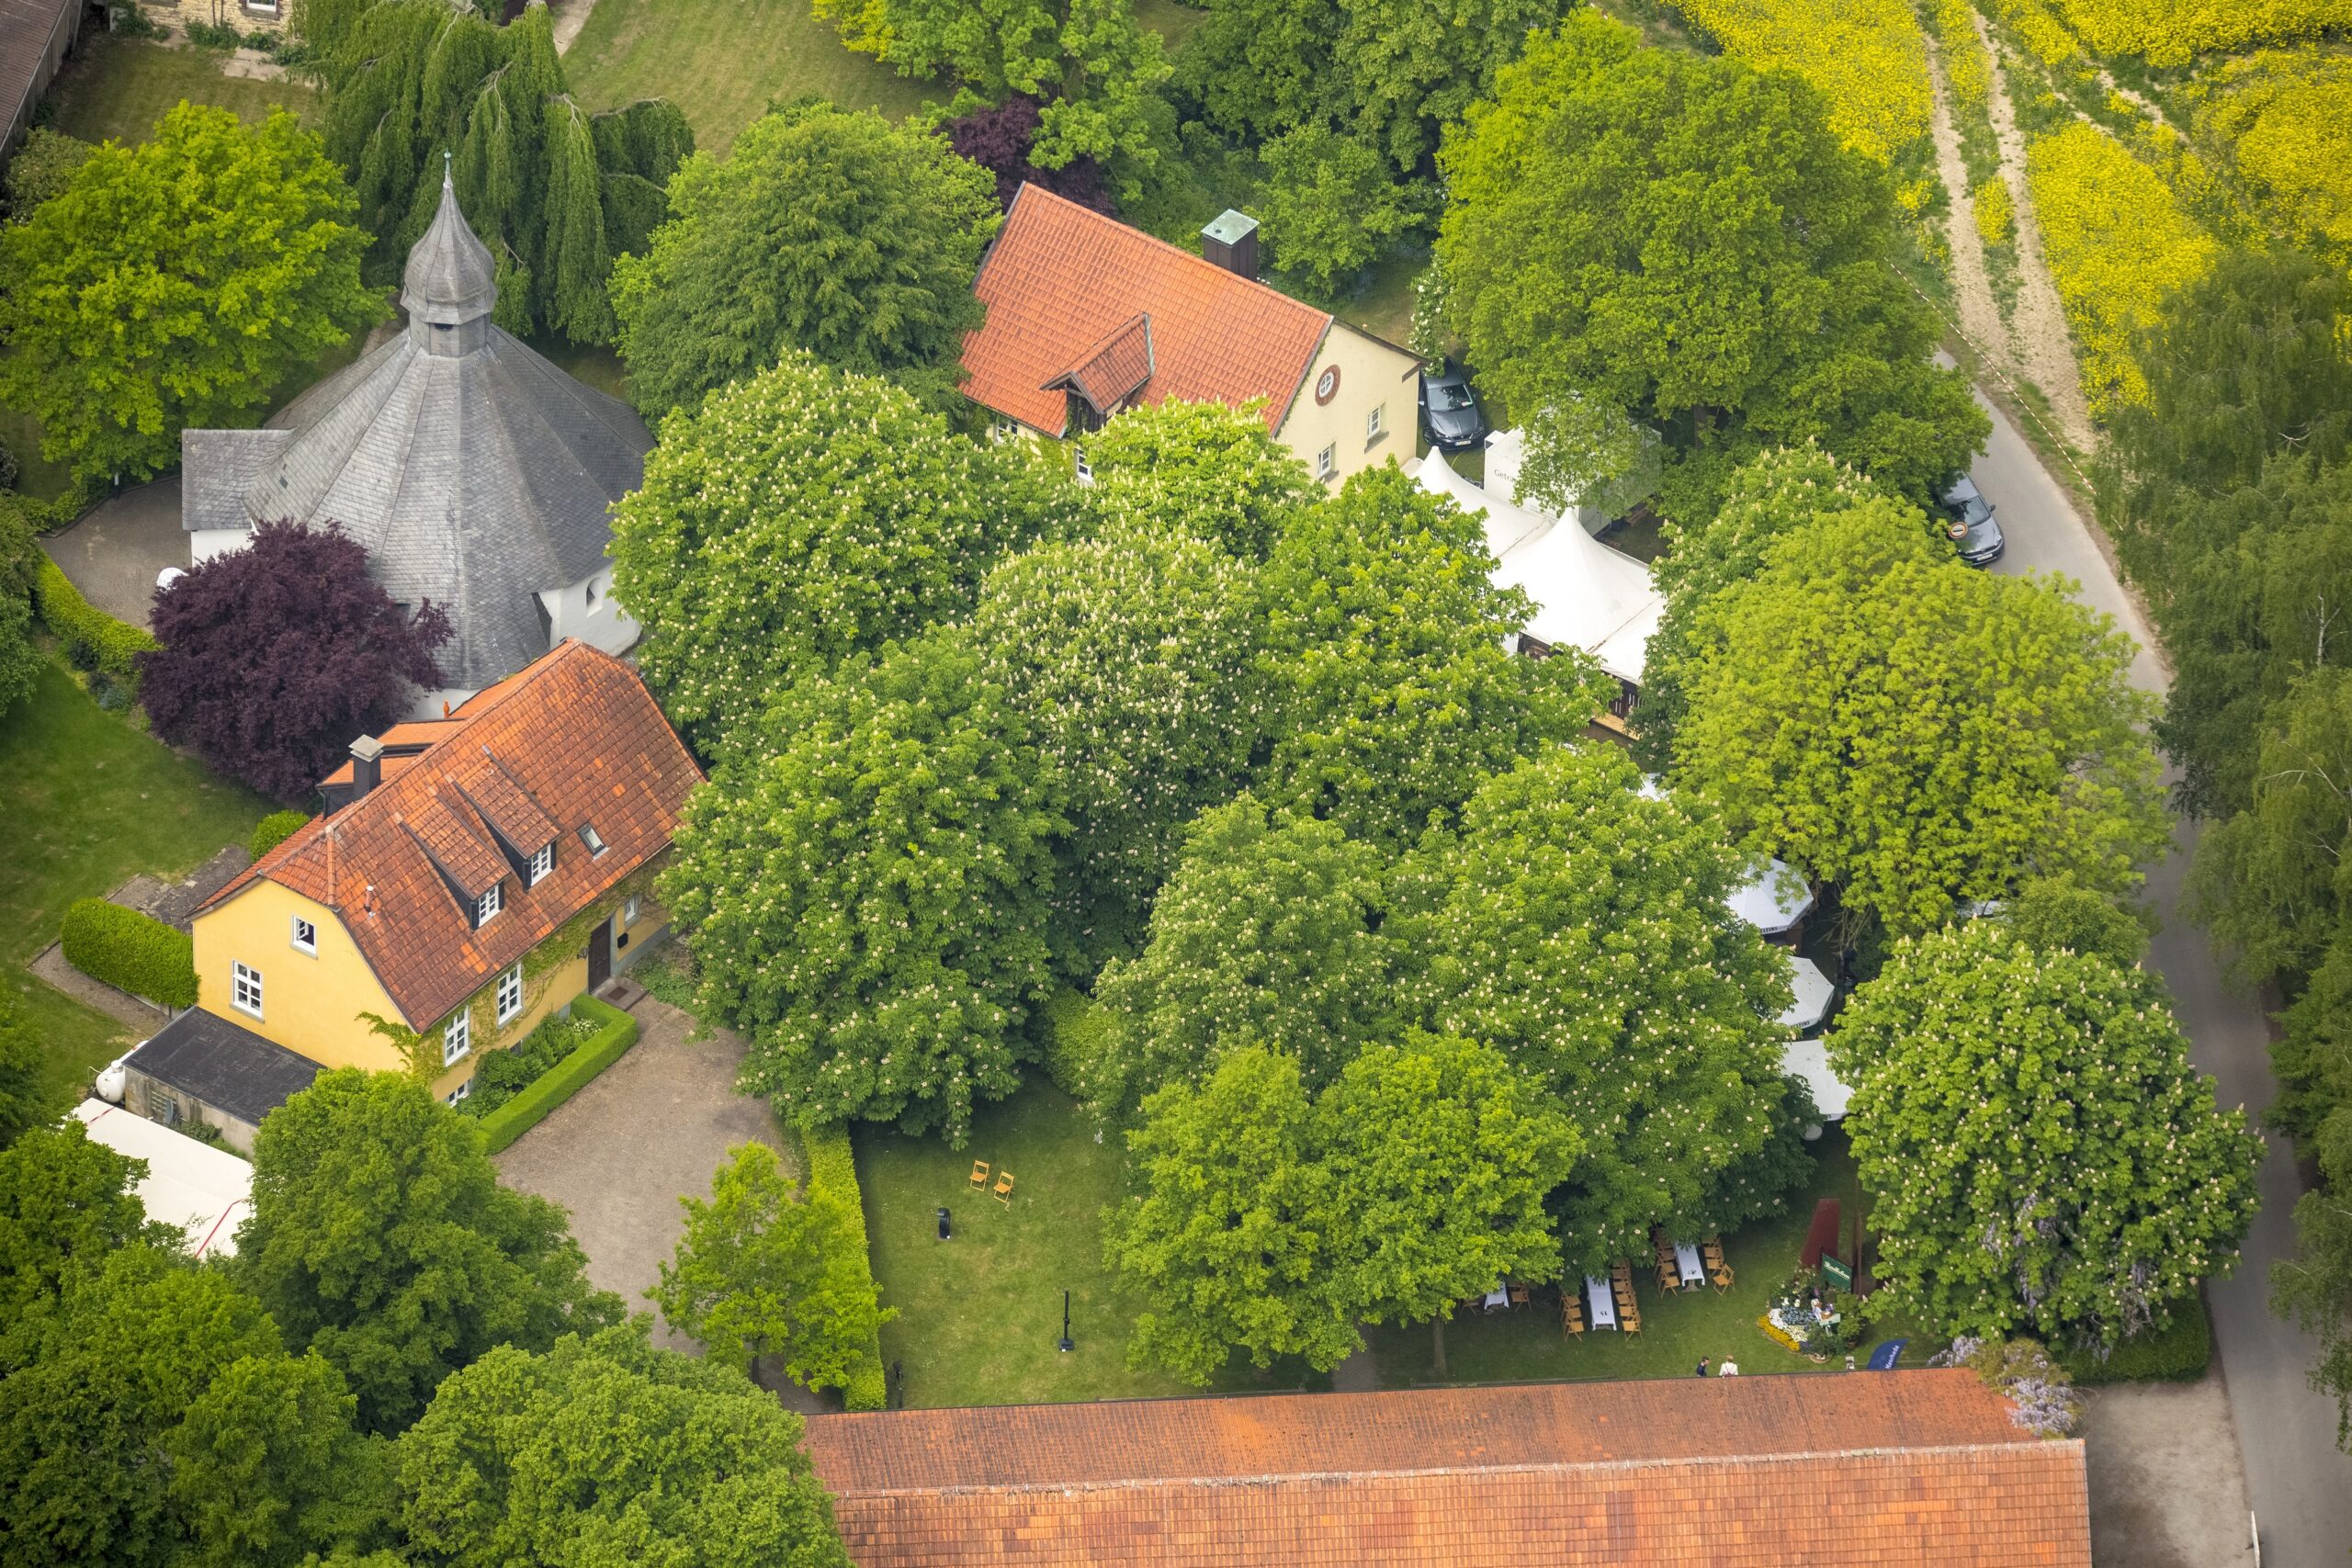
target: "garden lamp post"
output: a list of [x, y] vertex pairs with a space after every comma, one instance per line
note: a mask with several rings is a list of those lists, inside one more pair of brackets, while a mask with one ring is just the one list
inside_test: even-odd
[[1062, 1332], [1057, 1348], [1060, 1353], [1070, 1353], [1074, 1348], [1074, 1342], [1071, 1337], [1069, 1324], [1069, 1306], [1070, 1293], [1067, 1289], [1064, 1293], [1064, 1314]]

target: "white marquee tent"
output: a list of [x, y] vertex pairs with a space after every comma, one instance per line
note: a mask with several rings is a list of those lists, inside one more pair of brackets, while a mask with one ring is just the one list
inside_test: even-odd
[[1804, 1080], [1825, 1122], [1841, 1121], [1848, 1111], [1850, 1089], [1830, 1070], [1824, 1041], [1817, 1039], [1796, 1041], [1783, 1049], [1783, 1070]]
[[1800, 1032], [1808, 1032], [1817, 1027], [1826, 1017], [1836, 994], [1835, 987], [1815, 963], [1799, 956], [1789, 955], [1792, 970], [1792, 982], [1795, 1000], [1779, 1017], [1778, 1021], [1782, 1026]]
[[250, 1211], [252, 1168], [245, 1160], [119, 1107], [88, 1098], [74, 1111], [94, 1142], [146, 1163], [149, 1174], [133, 1188], [150, 1219], [184, 1227], [189, 1251], [197, 1257], [227, 1256], [234, 1253], [234, 1233]]

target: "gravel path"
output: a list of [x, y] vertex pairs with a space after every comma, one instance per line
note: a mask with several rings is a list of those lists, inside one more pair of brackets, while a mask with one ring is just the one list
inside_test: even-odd
[[2095, 446], [2096, 437], [2081, 387], [2080, 373], [2064, 314], [2045, 261], [2026, 172], [2025, 146], [2007, 92], [2005, 64], [1981, 14], [1972, 13], [1980, 41], [1990, 58], [1989, 114], [1999, 150], [2003, 175], [2013, 197], [2020, 277], [2012, 333], [2018, 372], [2045, 393], [2066, 439], [2086, 452]]
[[1931, 36], [1927, 44], [1932, 95], [1931, 126], [1939, 175], [1950, 197], [1946, 233], [1952, 262], [1952, 280], [1962, 332], [1984, 352], [1994, 354], [2008, 375], [2018, 373], [2008, 333], [1993, 293], [1977, 229], [1961, 142], [1951, 110], [1949, 87], [1938, 43]]
[[553, 0], [553, 40], [560, 54], [568, 51], [585, 24], [594, 6], [595, 0]]

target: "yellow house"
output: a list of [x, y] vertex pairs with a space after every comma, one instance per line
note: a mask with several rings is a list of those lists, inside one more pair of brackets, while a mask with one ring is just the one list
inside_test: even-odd
[[625, 969], [665, 927], [650, 888], [687, 795], [702, 777], [632, 669], [588, 645], [570, 639], [520, 672], [476, 694], [443, 719], [406, 723], [354, 742], [351, 761], [322, 784], [328, 808], [198, 909], [191, 922], [200, 1004], [141, 1049], [164, 1058], [198, 1056], [222, 1069], [238, 1051], [258, 1067], [277, 1046], [321, 1066], [419, 1071], [452, 1103], [468, 1093], [482, 1052], [517, 1043], [543, 1019]]
[[1088, 477], [1083, 437], [1125, 410], [1172, 399], [1261, 406], [1269, 430], [1326, 483], [1334, 486], [1360, 469], [1414, 457], [1419, 360], [1407, 352], [1257, 281], [1257, 225], [1239, 212], [1227, 212], [1203, 231], [1204, 254], [1195, 255], [1034, 185], [1023, 186], [978, 271], [973, 291], [988, 307], [985, 323], [964, 344], [965, 393], [992, 412], [1000, 429], [1071, 444], [1080, 476]]

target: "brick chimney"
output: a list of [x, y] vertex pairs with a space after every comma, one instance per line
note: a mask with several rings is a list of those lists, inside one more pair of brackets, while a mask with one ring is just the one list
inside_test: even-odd
[[381, 741], [374, 737], [363, 735], [353, 741], [350, 746], [353, 777], [348, 803], [355, 803], [368, 795], [381, 781], [381, 761], [384, 749]]
[[1259, 221], [1235, 209], [1227, 209], [1201, 231], [1204, 258], [1224, 269], [1253, 281], [1259, 277]]

